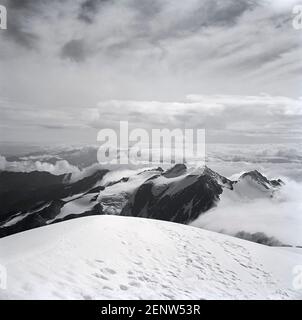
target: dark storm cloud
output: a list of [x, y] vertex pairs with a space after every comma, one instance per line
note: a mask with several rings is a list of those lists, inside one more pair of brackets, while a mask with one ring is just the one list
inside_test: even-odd
[[[256, 6], [260, 5], [258, 0], [240, 0], [236, 1], [228, 0], [220, 1], [222, 0], [217, 0], [215, 1], [207, 1], [205, 11], [205, 25], [231, 25], [237, 22], [238, 18], [247, 11], [253, 10]], [[203, 5], [201, 6], [199, 11], [204, 11]]]
[[182, 21], [180, 21], [179, 26], [180, 29], [187, 28], [193, 31], [198, 27], [225, 26], [230, 26], [236, 23], [239, 17], [247, 11], [254, 9], [258, 5], [259, 1], [257, 0], [252, 1], [246, 0], [239, 0], [235, 1], [231, 0], [204, 0], [206, 1], [201, 1], [199, 5], [196, 9], [192, 14]]
[[[121, 38], [121, 43], [115, 43], [114, 48], [127, 49], [127, 43], [130, 44], [137, 39], [143, 40], [152, 45], [158, 45], [157, 42], [163, 40], [178, 37], [183, 37], [193, 33], [202, 28], [213, 26], [233, 25], [244, 12], [254, 9], [259, 0], [204, 0], [193, 4], [192, 8], [185, 4], [176, 4], [168, 1], [130, 0], [119, 2], [112, 0], [95, 0], [67, 1], [55, 0], [52, 3], [60, 3], [55, 10], [62, 7], [62, 12], [68, 8], [78, 10], [78, 19], [85, 22], [90, 25], [94, 23], [96, 18], [99, 13], [111, 8], [120, 8], [133, 14], [133, 18], [132, 25], [127, 26], [132, 30], [127, 39]], [[6, 36], [20, 45], [29, 49], [38, 47], [39, 37], [31, 27], [31, 18], [38, 18], [46, 14], [48, 10], [52, 10], [51, 2], [44, 0], [8, 0], [7, 5], [10, 12], [8, 22], [8, 30]], [[67, 43], [63, 49], [61, 57], [69, 57], [75, 61], [83, 61], [86, 56], [85, 54], [86, 50], [81, 42], [71, 40], [71, 44]], [[97, 46], [97, 37], [95, 42], [90, 43], [90, 47]], [[110, 34], [105, 35], [101, 34], [103, 38], [111, 38]], [[123, 34], [127, 33], [127, 29], [118, 31]], [[112, 24], [121, 22], [119, 21], [112, 21]], [[57, 18], [60, 14], [58, 11]], [[163, 28], [159, 28], [160, 24]]]
[[63, 58], [67, 58], [73, 61], [78, 62], [83, 62], [86, 58], [89, 53], [88, 52], [86, 48], [85, 41], [82, 39], [75, 39], [66, 43], [63, 47], [61, 51], [61, 57]]
[[115, 0], [84, 0], [80, 5], [78, 17], [78, 19], [90, 24], [93, 23], [95, 16], [97, 12], [100, 8], [100, 5], [103, 5], [109, 3], [111, 3]]
[[9, 8], [18, 9], [23, 9], [28, 7], [32, 5], [32, 4], [36, 4], [44, 1], [42, 0], [8, 0], [7, 3], [7, 4]]
[[160, 0], [149, 1], [147, 0], [130, 0], [129, 3], [129, 7], [134, 10], [141, 13], [142, 16], [151, 18], [155, 16], [160, 13], [164, 5], [164, 2]]
[[33, 33], [28, 31], [22, 30], [22, 27], [17, 20], [13, 20], [9, 19], [7, 23], [7, 31], [5, 34], [6, 37], [14, 41], [18, 44], [28, 49], [32, 49], [36, 48], [38, 44], [39, 36]]
[[11, 40], [23, 47], [30, 49], [36, 48], [39, 40], [39, 36], [31, 31], [30, 25], [26, 22], [31, 20], [29, 19], [37, 14], [37, 6], [44, 2], [45, 4], [45, 0], [36, 0], [38, 1], [30, 0], [8, 0], [5, 5], [6, 5], [8, 12], [7, 30], [4, 36], [10, 40]]
[[[179, 4], [175, 4], [169, 1], [130, 0], [119, 2], [112, 0], [86, 0], [79, 3], [78, 10], [79, 10], [78, 19], [90, 25], [97, 23], [102, 21], [108, 11], [112, 12], [111, 9], [121, 9], [131, 15], [131, 20], [122, 28], [118, 25], [122, 22], [123, 16], [113, 16], [110, 28], [111, 31], [106, 32], [107, 23], [104, 25], [105, 30], [98, 29], [94, 31], [87, 31], [91, 39], [86, 41], [72, 39], [63, 45], [60, 56], [63, 58], [69, 58], [73, 61], [82, 62], [99, 51], [114, 58], [127, 54], [137, 50], [137, 46], [141, 44], [146, 47], [155, 48], [160, 52], [160, 59], [164, 57], [165, 51], [161, 44], [162, 41], [169, 41], [172, 39], [180, 39], [192, 36], [193, 34], [210, 27], [232, 26], [244, 13], [255, 8], [260, 0], [206, 0], [193, 2], [191, 6], [183, 3]], [[104, 45], [104, 39], [109, 40], [107, 45]], [[110, 44], [111, 38], [115, 40]], [[117, 27], [113, 28], [116, 23]]]
[[[143, 38], [153, 44], [163, 40], [174, 38], [184, 38], [196, 33], [205, 30], [210, 27], [228, 27], [234, 25], [237, 21], [245, 12], [250, 11], [258, 6], [261, 0], [206, 0], [194, 2], [192, 6], [187, 6], [185, 2], [174, 5], [173, 1], [164, 2], [156, 0], [151, 2], [147, 0], [128, 0], [126, 3], [130, 10], [136, 13], [134, 23], [137, 27], [136, 34], [139, 39]], [[162, 28], [156, 28], [156, 25], [162, 26]]]
[[[238, 20], [245, 12], [250, 11], [257, 7], [259, 3], [259, 0], [202, 0], [204, 1], [196, 2], [195, 7], [184, 14], [182, 6], [172, 12], [175, 16], [168, 25], [159, 32], [155, 37], [161, 39], [183, 36], [187, 36], [194, 33], [202, 31], [210, 27], [229, 27], [235, 24]], [[140, 10], [143, 15], [143, 20], [148, 20], [149, 18], [148, 10]], [[164, 6], [155, 13], [163, 11], [164, 13], [171, 14], [168, 9], [167, 13]], [[148, 8], [148, 1], [144, 1], [145, 6], [141, 8]], [[160, 18], [164, 19], [163, 14]]]

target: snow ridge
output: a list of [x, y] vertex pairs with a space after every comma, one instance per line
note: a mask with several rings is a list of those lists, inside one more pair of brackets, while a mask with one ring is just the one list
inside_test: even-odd
[[95, 216], [72, 220], [28, 231], [0, 239], [0, 262], [6, 266], [8, 271], [8, 289], [0, 292], [0, 299], [300, 299], [302, 294], [292, 289], [292, 268], [301, 262], [301, 255], [293, 252], [264, 246], [227, 236], [184, 225], [148, 219], [111, 216]]

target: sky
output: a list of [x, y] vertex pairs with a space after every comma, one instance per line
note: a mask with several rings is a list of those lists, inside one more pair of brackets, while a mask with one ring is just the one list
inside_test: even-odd
[[294, 5], [300, 1], [292, 0], [114, 0], [0, 0], [8, 9], [8, 30], [0, 30], [0, 142], [21, 143], [95, 143], [98, 130], [106, 128], [118, 128], [119, 121], [129, 121], [131, 128], [205, 128], [210, 143], [279, 143], [300, 142], [302, 138], [302, 58], [302, 30], [295, 30], [292, 25]]

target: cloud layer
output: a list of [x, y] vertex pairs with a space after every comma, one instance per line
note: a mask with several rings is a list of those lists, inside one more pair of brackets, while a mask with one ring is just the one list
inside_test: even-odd
[[231, 235], [235, 235], [242, 231], [252, 234], [259, 232], [264, 233], [266, 236], [275, 238], [284, 244], [297, 246], [301, 246], [302, 242], [302, 203], [300, 195], [302, 191], [302, 184], [287, 179], [285, 186], [282, 187], [278, 195], [273, 199], [255, 199], [251, 200], [243, 199], [233, 199], [223, 196], [221, 201], [217, 207], [200, 216], [192, 225], [214, 231], [225, 233]]
[[68, 173], [71, 173], [75, 175], [80, 175], [80, 170], [75, 166], [70, 165], [66, 160], [62, 160], [58, 161], [54, 164], [46, 162], [28, 160], [20, 161], [7, 161], [6, 158], [0, 155], [0, 170], [14, 172], [26, 172], [41, 171], [48, 172], [55, 175], [60, 175]]
[[[301, 34], [292, 28], [292, 8], [296, 1], [250, 0], [191, 0], [185, 1], [161, 0], [75, 0], [59, 1], [9, 0], [6, 4], [8, 8], [8, 30], [0, 33], [1, 48], [0, 55], [0, 120], [1, 140], [28, 141], [78, 140], [91, 142], [96, 136], [95, 124], [103, 127], [108, 124], [98, 119], [99, 108], [102, 115], [110, 115], [111, 100], [119, 101], [126, 115], [129, 110], [129, 117], [135, 121], [141, 121], [140, 115], [147, 110], [155, 126], [170, 119], [178, 122], [198, 122], [194, 116], [202, 118], [198, 126], [207, 126], [215, 130], [224, 126], [239, 129], [238, 121], [245, 128], [245, 122], [252, 118], [257, 126], [263, 130], [263, 125], [270, 132], [280, 128], [282, 138], [287, 127], [298, 128], [300, 119], [301, 74], [302, 66], [301, 58], [302, 50]], [[218, 116], [240, 108], [239, 114], [234, 113], [236, 123], [232, 127], [228, 116], [226, 124], [222, 124]], [[192, 93], [202, 94], [202, 100], [187, 102], [186, 96]], [[273, 129], [270, 123], [269, 112], [272, 113]], [[262, 105], [265, 119], [261, 119]], [[169, 111], [176, 109], [175, 116]], [[264, 92], [269, 96], [260, 96]], [[197, 96], [190, 96], [194, 101]], [[248, 129], [255, 130], [247, 124]], [[159, 107], [163, 108], [158, 115]]]
[[115, 100], [102, 102], [98, 103], [98, 108], [92, 109], [95, 119], [90, 123], [97, 128], [101, 128], [103, 124], [113, 127], [117, 127], [120, 120], [126, 120], [135, 127], [143, 127], [151, 130], [153, 128], [184, 128], [207, 129], [207, 142], [229, 142], [233, 141], [238, 142], [285, 142], [287, 141], [301, 139], [302, 115], [302, 100], [279, 96], [259, 95], [261, 96], [219, 95], [189, 95], [186, 100], [179, 102], [141, 101], [119, 101]]

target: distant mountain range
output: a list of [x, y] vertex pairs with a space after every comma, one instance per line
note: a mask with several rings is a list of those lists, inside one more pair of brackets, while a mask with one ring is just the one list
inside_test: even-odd
[[72, 181], [70, 173], [58, 176], [43, 172], [0, 172], [0, 237], [4, 237], [15, 233], [50, 224], [79, 217], [94, 215], [117, 215], [149, 218], [187, 224], [195, 220], [201, 215], [217, 205], [221, 196], [226, 190], [239, 196], [252, 198], [265, 197], [274, 197], [275, 192], [284, 184], [281, 180], [269, 180], [258, 171], [245, 172], [237, 181], [230, 180], [207, 167], [195, 169], [188, 169], [184, 164], [178, 164], [166, 171], [161, 168], [147, 169], [142, 170], [116, 180], [104, 179], [109, 174], [108, 170], [96, 170], [86, 177], [76, 181]]

